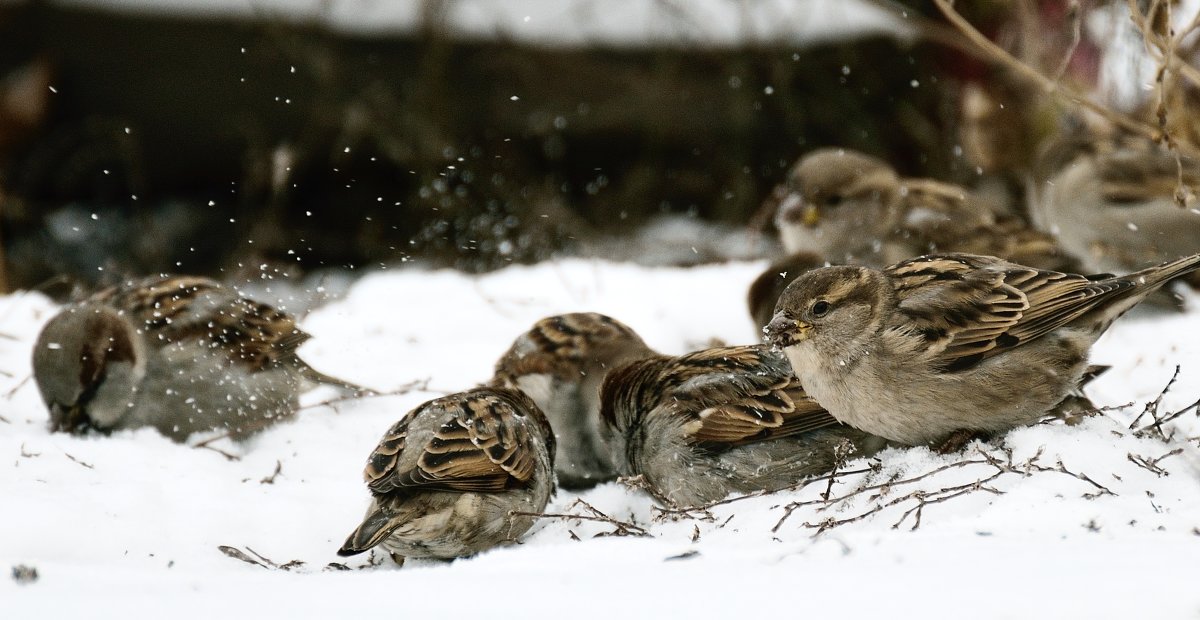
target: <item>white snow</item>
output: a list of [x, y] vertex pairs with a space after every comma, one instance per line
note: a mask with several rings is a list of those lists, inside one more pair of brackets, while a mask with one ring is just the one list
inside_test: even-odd
[[690, 0], [684, 3], [656, 0], [450, 0], [431, 3], [423, 0], [56, 0], [56, 4], [89, 6], [124, 12], [220, 17], [280, 19], [328, 26], [337, 30], [361, 34], [384, 33], [415, 33], [431, 19], [451, 36], [462, 39], [499, 40], [549, 46], [603, 46], [692, 45], [724, 47], [766, 43], [803, 44], [881, 33], [910, 39], [916, 32], [896, 14], [866, 0], [762, 0], [748, 3], [731, 0]]
[[[314, 335], [302, 355], [319, 369], [384, 390], [427, 381], [428, 391], [308, 408], [295, 418], [240, 444], [217, 440], [213, 450], [172, 443], [151, 430], [83, 438], [47, 433], [46, 413], [28, 376], [31, 343], [55, 307], [38, 294], [18, 294], [0, 299], [0, 618], [254, 617], [421, 617], [425, 614], [499, 617], [728, 616], [896, 616], [1153, 618], [1194, 617], [1200, 608], [1194, 570], [1200, 554], [1200, 449], [1197, 416], [1189, 412], [1170, 425], [1173, 441], [1134, 436], [1127, 428], [1144, 403], [1158, 395], [1178, 363], [1183, 368], [1160, 411], [1173, 412], [1200, 398], [1200, 296], [1190, 295], [1191, 311], [1179, 315], [1143, 313], [1123, 318], [1094, 350], [1094, 361], [1114, 366], [1090, 390], [1099, 405], [1138, 404], [1069, 426], [1057, 423], [1016, 430], [994, 444], [976, 444], [960, 455], [938, 456], [924, 449], [890, 450], [879, 456], [876, 471], [839, 476], [827, 503], [825, 480], [797, 490], [732, 502], [686, 517], [664, 518], [644, 494], [613, 482], [578, 496], [560, 491], [547, 512], [590, 514], [579, 498], [612, 517], [646, 529], [649, 537], [593, 536], [615, 528], [604, 522], [544, 520], [519, 545], [451, 563], [411, 562], [399, 570], [388, 561], [363, 568], [369, 557], [350, 558], [348, 571], [326, 570], [368, 501], [359, 473], [368, 453], [388, 426], [420, 401], [484, 381], [511, 340], [543, 315], [592, 309], [619, 317], [664, 352], [679, 353], [718, 340], [748, 344], [758, 337], [744, 310], [744, 290], [766, 263], [746, 262], [690, 268], [654, 268], [569, 259], [475, 277], [447, 271], [399, 270], [366, 275], [338, 300], [306, 316], [302, 326]], [[291, 570], [262, 568], [224, 555], [221, 544], [261, 555]], [[16, 564], [37, 568], [36, 582], [19, 584], [7, 574]], [[916, 530], [917, 490], [931, 503], [961, 485], [965, 494], [923, 507]], [[816, 524], [867, 515], [818, 534]], [[310, 406], [335, 395], [319, 389], [304, 396]], [[892, 487], [853, 495], [856, 488], [890, 481]], [[1133, 461], [1158, 459], [1158, 473]], [[861, 458], [846, 465], [849, 471], [869, 468]], [[802, 503], [780, 524], [789, 504]], [[905, 480], [945, 467], [913, 483]]]

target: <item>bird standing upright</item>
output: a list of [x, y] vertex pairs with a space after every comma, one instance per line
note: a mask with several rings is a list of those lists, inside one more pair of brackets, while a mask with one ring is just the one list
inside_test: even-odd
[[914, 445], [940, 441], [959, 433], [995, 433], [1038, 420], [1078, 387], [1087, 367], [1089, 348], [1114, 320], [1172, 278], [1200, 269], [1200, 255], [1193, 255], [1124, 276], [1081, 276], [1037, 269], [986, 256], [951, 254], [922, 256], [879, 270], [856, 266], [835, 266], [812, 270], [791, 283], [779, 301], [767, 332], [770, 342], [783, 349], [807, 391], [842, 422], [897, 442]]

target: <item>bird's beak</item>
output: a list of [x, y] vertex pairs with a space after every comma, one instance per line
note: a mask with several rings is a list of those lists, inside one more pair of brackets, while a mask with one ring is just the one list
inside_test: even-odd
[[806, 202], [800, 193], [792, 192], [782, 199], [779, 208], [778, 221], [793, 224], [799, 224], [812, 229], [819, 223], [820, 213], [817, 207]]
[[810, 204], [805, 206], [801, 221], [803, 225], [809, 228], [815, 228], [820, 220], [820, 213], [816, 206]]
[[767, 339], [775, 346], [781, 348], [790, 347], [807, 339], [812, 328], [811, 324], [787, 316], [779, 312], [764, 329]]

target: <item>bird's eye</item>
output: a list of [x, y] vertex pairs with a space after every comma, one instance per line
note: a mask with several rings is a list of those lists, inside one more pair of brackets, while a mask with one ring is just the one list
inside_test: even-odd
[[836, 207], [842, 202], [843, 198], [842, 195], [834, 194], [827, 197], [826, 201], [826, 205], [830, 207]]
[[816, 300], [811, 307], [811, 312], [814, 317], [822, 317], [826, 315], [831, 308], [831, 304], [824, 300]]

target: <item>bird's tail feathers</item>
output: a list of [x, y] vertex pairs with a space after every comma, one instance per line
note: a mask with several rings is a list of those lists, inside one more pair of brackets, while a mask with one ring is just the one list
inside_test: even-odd
[[343, 545], [336, 553], [340, 556], [352, 556], [366, 551], [374, 547], [384, 540], [402, 521], [389, 516], [381, 509], [376, 508], [370, 512], [359, 526], [349, 536]]

